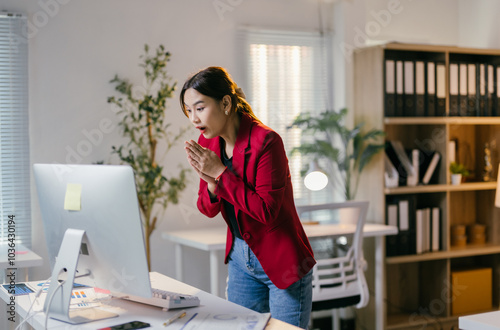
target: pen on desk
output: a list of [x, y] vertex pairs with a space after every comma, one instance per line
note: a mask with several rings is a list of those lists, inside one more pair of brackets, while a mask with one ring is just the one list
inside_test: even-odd
[[195, 313], [182, 327], [180, 330], [183, 330], [191, 320], [193, 320], [198, 314], [199, 313]]
[[163, 324], [164, 328], [165, 327], [172, 323], [176, 320], [182, 318], [186, 315], [186, 311], [185, 310], [181, 310], [181, 311], [177, 313], [173, 316], [165, 321]]

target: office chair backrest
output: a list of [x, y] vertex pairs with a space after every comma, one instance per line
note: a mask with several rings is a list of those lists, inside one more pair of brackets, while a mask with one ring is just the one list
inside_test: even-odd
[[348, 221], [344, 224], [341, 218], [341, 224], [346, 226], [357, 226], [352, 239], [352, 243], [344, 256], [338, 256], [333, 258], [319, 259], [313, 270], [313, 310], [329, 309], [356, 305], [357, 308], [361, 308], [367, 305], [369, 298], [368, 289], [364, 273], [366, 266], [366, 262], [363, 255], [363, 228], [365, 223], [369, 202], [367, 201], [347, 201], [347, 202], [324, 204], [318, 205], [302, 206], [296, 207], [299, 215], [305, 212], [321, 210], [358, 209], [360, 212], [352, 212], [358, 216], [357, 221]]

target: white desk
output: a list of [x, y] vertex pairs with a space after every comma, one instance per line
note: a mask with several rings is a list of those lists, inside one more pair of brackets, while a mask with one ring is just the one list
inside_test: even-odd
[[[8, 251], [9, 248], [6, 242], [5, 243], [0, 244], [0, 270], [15, 269], [20, 270], [21, 268], [25, 268], [41, 266], [44, 263], [41, 257], [32, 251], [21, 244], [16, 244], [15, 249], [15, 253], [12, 260], [13, 264], [10, 263]], [[18, 282], [23, 280], [16, 274], [16, 279]], [[28, 278], [28, 274], [26, 271], [25, 279], [27, 282]]]
[[[48, 329], [71, 330], [69, 329], [88, 330], [111, 326], [137, 320], [150, 323], [151, 327], [146, 329], [169, 329], [162, 326], [162, 323], [178, 311], [174, 310], [164, 312], [159, 308], [123, 300], [119, 299], [115, 299], [105, 304], [102, 308], [111, 312], [118, 313], [118, 317], [108, 319], [84, 324], [73, 325], [52, 319], [48, 320]], [[237, 314], [259, 314], [250, 310], [215, 296], [191, 286], [155, 272], [150, 273], [152, 285], [161, 289], [188, 294], [196, 295], [200, 298], [201, 306], [185, 309], [188, 313], [187, 317], [191, 316], [196, 313]], [[18, 296], [16, 299], [16, 311], [20, 316], [24, 318], [30, 305], [30, 301], [28, 296]], [[275, 319], [271, 319], [267, 325], [266, 330], [295, 330], [300, 329], [296, 327]], [[34, 316], [29, 323], [36, 329], [43, 329], [45, 320], [45, 313], [40, 313]], [[0, 296], [4, 301], [8, 301], [11, 297], [4, 291], [0, 289]]]
[[494, 311], [490, 312], [459, 317], [459, 328], [463, 330], [500, 330], [500, 311]]
[[[183, 277], [182, 270], [182, 247], [183, 245], [210, 252], [210, 270], [211, 294], [218, 295], [219, 290], [218, 281], [219, 277], [218, 272], [219, 258], [217, 252], [225, 249], [226, 235], [227, 227], [210, 228], [167, 232], [162, 232], [162, 237], [170, 240], [175, 243], [176, 273], [176, 278], [181, 281]], [[375, 237], [375, 287], [376, 329], [382, 330], [384, 326], [383, 322], [384, 306], [383, 292], [385, 275], [384, 258], [385, 251], [383, 237], [389, 235], [394, 235], [398, 232], [397, 227], [378, 224], [365, 223], [363, 233], [364, 237]], [[330, 224], [326, 225], [304, 225], [304, 229], [308, 238], [333, 237], [353, 234], [356, 228], [356, 224]]]

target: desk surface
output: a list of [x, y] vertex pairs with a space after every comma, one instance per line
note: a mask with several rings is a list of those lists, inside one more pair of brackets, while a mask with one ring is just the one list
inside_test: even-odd
[[[150, 329], [165, 329], [162, 325], [165, 320], [175, 314], [178, 311], [174, 310], [164, 312], [159, 308], [154, 307], [119, 299], [115, 299], [105, 303], [101, 308], [119, 314], [118, 318], [114, 318], [73, 326], [50, 318], [48, 322], [48, 329], [69, 329], [88, 330], [111, 326], [137, 320], [147, 322], [151, 324]], [[151, 273], [151, 286], [165, 290], [178, 292], [186, 294], [196, 295], [200, 298], [201, 306], [193, 308], [187, 308], [188, 316], [198, 313], [253, 314], [257, 313], [186, 284], [161, 274], [155, 272]], [[21, 317], [25, 317], [30, 305], [30, 300], [28, 296], [19, 296], [15, 298], [16, 306], [16, 311]], [[298, 328], [275, 319], [271, 319], [266, 328], [272, 330], [281, 329], [296, 330]], [[45, 318], [45, 313], [38, 313], [32, 319], [30, 323], [35, 329], [43, 329]], [[9, 301], [10, 297], [4, 290], [0, 290], [0, 297], [5, 301]]]
[[[218, 251], [225, 249], [226, 235], [227, 227], [215, 227], [211, 228], [206, 228], [166, 232], [162, 232], [162, 237], [170, 240], [175, 243], [176, 251], [176, 275], [178, 279], [182, 279], [182, 246], [187, 246], [210, 252], [211, 292], [216, 295], [219, 294], [218, 283], [219, 278], [218, 273]], [[385, 252], [383, 242], [383, 236], [394, 235], [398, 233], [397, 227], [378, 224], [367, 223], [363, 228], [363, 233], [364, 237], [375, 237], [375, 277], [374, 282], [375, 289], [375, 320], [374, 329], [381, 330], [384, 328], [384, 324], [383, 315], [385, 306], [383, 300], [385, 268], [384, 259]], [[356, 224], [329, 224], [327, 225], [304, 225], [304, 229], [308, 238], [333, 237], [353, 234], [356, 229]]]
[[490, 312], [459, 317], [459, 328], [463, 330], [500, 330], [500, 311], [494, 311]]
[[[221, 250], [225, 249], [227, 227], [214, 227], [212, 228], [207, 228], [165, 232], [162, 233], [162, 237], [177, 243], [207, 251], [216, 250]], [[303, 225], [306, 235], [310, 238], [315, 238], [333, 236], [339, 236], [353, 234], [356, 228], [355, 224], [322, 224], [318, 225]], [[379, 236], [394, 235], [398, 232], [397, 227], [378, 224], [366, 223], [363, 229], [363, 237], [374, 237]]]

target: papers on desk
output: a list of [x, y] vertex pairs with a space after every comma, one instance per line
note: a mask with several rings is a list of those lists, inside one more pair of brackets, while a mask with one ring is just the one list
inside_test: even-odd
[[[105, 298], [109, 297], [109, 295], [103, 295], [95, 292], [94, 288], [87, 287], [85, 288], [78, 288], [73, 290], [70, 305], [70, 309], [77, 309], [90, 308], [97, 307], [101, 305], [101, 300]], [[33, 311], [37, 312], [42, 311], [47, 295], [46, 287], [41, 295], [37, 299], [36, 297], [36, 293], [31, 293], [29, 294], [31, 302], [36, 300], [33, 306]]]
[[245, 314], [208, 313], [189, 311], [186, 316], [168, 325], [165, 329], [172, 330], [196, 330], [194, 329], [215, 330], [261, 330], [265, 328], [270, 318], [270, 313], [265, 313], [261, 314], [257, 313]]

